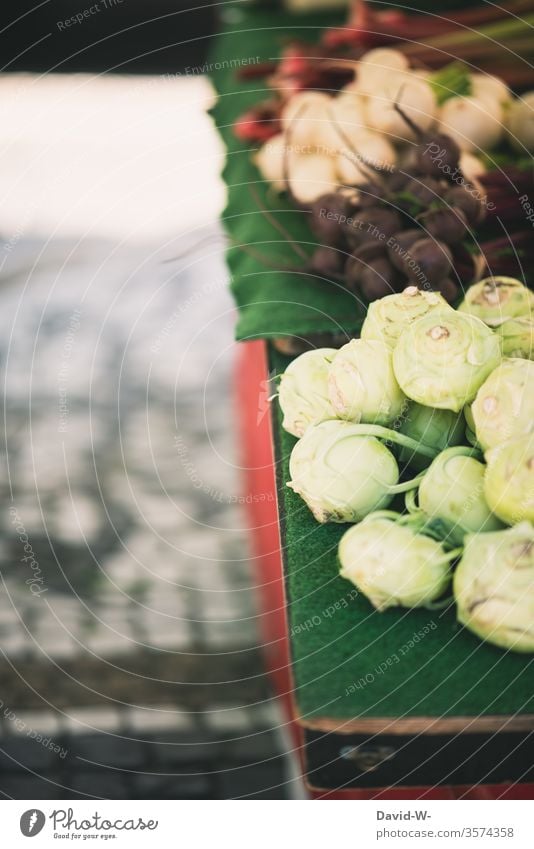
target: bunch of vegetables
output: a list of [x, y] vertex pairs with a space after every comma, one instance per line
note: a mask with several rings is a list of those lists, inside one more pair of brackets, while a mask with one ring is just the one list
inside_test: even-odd
[[510, 352], [507, 324], [531, 326], [534, 296], [520, 281], [505, 278], [482, 281], [471, 288], [457, 311], [438, 294], [410, 288], [372, 303], [360, 336], [337, 350], [330, 348], [306, 352], [292, 362], [281, 379], [279, 398], [285, 429], [299, 438], [290, 457], [291, 488], [300, 495], [319, 522], [357, 523], [343, 535], [339, 548], [341, 575], [354, 583], [379, 611], [391, 606], [417, 607], [439, 602], [452, 580], [459, 620], [481, 638], [508, 649], [534, 652], [534, 351], [531, 333], [521, 333]]
[[[317, 276], [344, 285], [367, 303], [410, 285], [440, 292], [450, 304], [457, 302], [463, 289], [485, 274], [520, 273], [534, 251], [521, 199], [534, 191], [534, 171], [530, 167], [487, 171], [481, 155], [487, 156], [505, 135], [526, 152], [534, 150], [533, 112], [528, 99], [513, 102], [510, 90], [500, 78], [470, 73], [456, 62], [436, 74], [410, 68], [404, 54], [392, 48], [377, 48], [363, 55], [357, 64], [357, 77], [334, 96], [317, 90], [295, 93], [281, 109], [279, 132], [263, 144], [255, 158], [259, 170], [277, 191], [286, 191], [294, 203], [307, 217], [318, 245], [306, 266]], [[502, 237], [502, 224], [508, 228], [508, 236]], [[514, 134], [505, 126], [509, 119]]]

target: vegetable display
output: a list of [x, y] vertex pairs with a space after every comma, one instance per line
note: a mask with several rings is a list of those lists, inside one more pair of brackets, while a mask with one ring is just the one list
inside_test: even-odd
[[[395, 605], [406, 607], [457, 603], [459, 621], [481, 638], [503, 648], [534, 652], [534, 361], [503, 356], [501, 329], [505, 322], [523, 320], [522, 309], [531, 299], [517, 280], [486, 280], [468, 300], [469, 309], [454, 310], [437, 295], [411, 289], [373, 303], [362, 330], [363, 338], [351, 341], [336, 352], [329, 349], [306, 353], [292, 362], [282, 380], [280, 396], [286, 430], [301, 437], [291, 452], [289, 486], [299, 494], [318, 522], [352, 523], [339, 544], [340, 575], [354, 584], [379, 611]], [[501, 323], [494, 308], [513, 313]], [[454, 599], [442, 599], [453, 579]], [[487, 294], [494, 291], [498, 306], [489, 299]], [[472, 314], [473, 304], [484, 313]]]
[[[520, 293], [526, 302], [514, 305], [515, 294], [506, 290], [506, 278], [525, 276], [534, 257], [534, 243], [530, 236], [534, 174], [530, 155], [534, 150], [532, 91], [518, 97], [510, 86], [515, 77], [506, 73], [509, 61], [479, 65], [499, 38], [523, 56], [534, 19], [480, 7], [474, 31], [460, 23], [395, 12], [405, 36], [397, 36], [394, 27], [382, 38], [382, 15], [361, 1], [359, 25], [346, 28], [332, 55], [329, 30], [321, 46], [291, 43], [280, 60], [263, 71], [273, 96], [235, 126], [240, 139], [260, 145], [253, 158], [273, 202], [275, 192], [284, 193], [311, 230], [312, 240], [304, 243], [303, 259], [312, 283], [331, 284], [332, 299], [345, 287], [364, 306], [411, 287], [440, 294], [446, 302], [457, 306], [469, 286], [476, 285], [463, 300], [461, 311], [490, 322], [513, 318], [526, 319], [520, 325], [501, 328], [504, 353], [531, 356], [532, 330], [523, 309], [531, 294]], [[433, 33], [433, 23], [438, 29], [451, 26], [453, 53], [447, 40]], [[409, 35], [412, 24], [434, 48]], [[261, 265], [272, 268], [272, 258], [254, 253]], [[288, 261], [281, 270], [298, 271], [299, 266]], [[285, 222], [269, 220], [281, 234]], [[302, 246], [294, 243], [295, 253], [302, 253]], [[484, 277], [496, 287], [491, 292]], [[534, 78], [530, 73], [522, 88]]]

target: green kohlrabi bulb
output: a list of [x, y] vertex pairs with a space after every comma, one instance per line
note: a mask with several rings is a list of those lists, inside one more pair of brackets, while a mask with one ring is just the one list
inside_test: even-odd
[[486, 450], [510, 440], [526, 434], [534, 430], [534, 362], [518, 358], [504, 359], [481, 386], [471, 407], [471, 413], [478, 443]]
[[500, 445], [486, 452], [487, 468], [485, 479], [485, 494], [487, 503], [494, 514], [511, 526], [525, 520], [534, 522], [534, 433]]
[[494, 329], [501, 340], [502, 350], [503, 356], [508, 357], [517, 358], [534, 359], [534, 316], [526, 316], [519, 318], [512, 318], [508, 319]]
[[327, 383], [330, 364], [337, 351], [328, 347], [305, 352], [290, 363], [281, 378], [278, 398], [283, 414], [283, 428], [295, 436], [300, 437], [304, 434], [308, 426], [337, 417], [329, 400]]
[[464, 299], [459, 307], [459, 311], [473, 315], [483, 321], [489, 326], [496, 327], [509, 318], [528, 316], [534, 311], [534, 294], [519, 280], [506, 277], [490, 277], [473, 284], [467, 291]]
[[465, 534], [469, 532], [481, 532], [492, 531], [502, 528], [502, 524], [490, 511], [484, 495], [484, 480], [486, 468], [484, 464], [471, 456], [472, 450], [464, 447], [453, 447], [445, 450], [431, 463], [419, 487], [419, 507], [432, 519], [439, 519], [448, 532], [447, 540], [454, 544], [461, 545]]
[[[410, 402], [399, 428], [400, 432], [409, 436], [418, 442], [425, 444], [441, 451], [450, 446], [454, 446], [463, 443], [465, 434], [465, 421], [462, 413], [457, 413], [444, 409], [437, 409]], [[406, 448], [402, 448], [399, 457], [401, 462], [408, 463], [416, 469], [426, 468], [429, 464], [429, 459]]]
[[309, 428], [293, 449], [290, 460], [291, 481], [288, 485], [301, 496], [319, 522], [357, 522], [373, 510], [387, 505], [393, 496], [390, 490], [398, 483], [399, 473], [396, 461], [392, 453], [376, 437], [362, 436], [358, 426], [348, 422], [328, 421]]
[[530, 523], [524, 522], [512, 528], [491, 533], [467, 535], [464, 552], [455, 574], [453, 586], [459, 621], [483, 640], [504, 648], [520, 652], [534, 652], [534, 528]]
[[391, 352], [383, 342], [371, 340], [356, 339], [351, 341], [340, 349], [334, 357], [329, 371], [328, 382], [330, 401], [338, 417], [356, 422], [373, 423], [387, 425], [394, 421], [401, 411], [406, 399], [397, 382], [393, 369]]
[[380, 612], [391, 606], [418, 607], [426, 605], [440, 597], [446, 589], [451, 579], [450, 561], [457, 554], [446, 553], [441, 544], [426, 536], [417, 533], [408, 526], [401, 525], [387, 519], [370, 515], [366, 520], [348, 530], [341, 539], [339, 546], [340, 575], [355, 584]]
[[368, 308], [368, 312], [361, 329], [361, 339], [383, 341], [392, 351], [395, 347], [401, 333], [407, 326], [428, 313], [437, 310], [447, 310], [448, 304], [439, 293], [421, 290], [414, 286], [409, 286], [403, 292], [388, 295], [371, 303]]
[[501, 360], [500, 343], [494, 332], [478, 319], [452, 310], [433, 312], [415, 322], [403, 331], [393, 353], [394, 371], [400, 387], [408, 397], [423, 405], [458, 412], [474, 398], [480, 386]]

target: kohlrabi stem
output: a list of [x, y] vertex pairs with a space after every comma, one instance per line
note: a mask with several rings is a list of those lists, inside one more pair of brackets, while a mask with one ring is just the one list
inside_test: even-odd
[[426, 472], [422, 472], [414, 478], [408, 481], [403, 482], [389, 487], [388, 490], [389, 493], [394, 495], [416, 489], [419, 485], [425, 476]]
[[434, 602], [430, 602], [424, 605], [425, 609], [430, 610], [437, 610], [444, 609], [448, 607], [454, 603], [454, 596], [448, 596], [447, 598], [441, 601]]
[[474, 448], [478, 448], [478, 444], [476, 436], [474, 432], [467, 426], [466, 425], [465, 435], [467, 440], [473, 447]]
[[449, 562], [461, 556], [464, 549], [462, 545], [448, 552], [441, 560], [443, 562]]
[[413, 452], [422, 454], [426, 457], [433, 459], [440, 453], [440, 449], [433, 448], [420, 443], [416, 440], [397, 431], [380, 425], [372, 424], [355, 424], [353, 425], [362, 436], [373, 436], [402, 446], [412, 450]]
[[406, 492], [405, 499], [405, 504], [406, 508], [410, 514], [415, 515], [422, 512], [420, 507], [418, 506], [416, 498], [416, 493], [415, 489], [411, 489]]
[[395, 522], [399, 521], [402, 517], [402, 515], [396, 511], [388, 510], [377, 510], [367, 515], [362, 521], [362, 524], [370, 520], [381, 519], [390, 520]]

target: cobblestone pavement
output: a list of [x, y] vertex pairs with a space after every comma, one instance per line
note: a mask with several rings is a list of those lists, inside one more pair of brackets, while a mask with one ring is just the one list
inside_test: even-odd
[[[0, 370], [5, 393], [4, 426], [0, 460], [0, 795], [15, 798], [176, 798], [293, 797], [301, 792], [287, 757], [279, 712], [266, 683], [258, 650], [258, 623], [237, 464], [231, 389], [234, 315], [220, 249], [223, 239], [217, 225], [201, 224], [201, 205], [196, 198], [192, 218], [182, 209], [175, 227], [167, 211], [153, 208], [169, 183], [170, 144], [188, 144], [188, 156], [204, 156], [199, 137], [185, 142], [182, 128], [155, 157], [146, 155], [159, 114], [147, 116], [128, 146], [117, 146], [113, 121], [119, 104], [137, 120], [136, 96], [167, 114], [174, 97], [166, 82], [131, 83], [127, 101], [122, 80], [81, 91], [87, 79], [58, 78], [60, 111], [50, 101], [53, 81], [47, 79], [27, 96], [17, 83], [9, 132], [20, 118], [22, 128], [10, 160], [0, 157], [0, 179], [9, 187], [13, 214], [10, 226], [0, 215]], [[85, 128], [81, 161], [76, 132], [63, 144], [62, 132], [102, 102], [109, 134]], [[147, 182], [147, 227], [123, 243], [120, 229], [134, 230], [144, 207], [137, 183]], [[40, 124], [41, 139], [23, 119], [39, 102], [50, 119]], [[91, 146], [109, 142], [97, 166]], [[98, 181], [109, 167], [111, 188], [107, 195]], [[195, 235], [176, 236], [189, 222]], [[137, 188], [133, 201], [126, 192], [130, 184]], [[16, 156], [32, 163], [25, 172]]]
[[[6, 386], [6, 435], [2, 458], [2, 526], [0, 614], [1, 793], [14, 798], [73, 798], [90, 795], [112, 798], [222, 798], [246, 795], [283, 798], [291, 794], [277, 712], [262, 674], [258, 650], [258, 626], [236, 465], [231, 388], [233, 314], [222, 260], [203, 257], [194, 274], [173, 258], [177, 245], [146, 259], [147, 246], [115, 252], [100, 240], [79, 245], [52, 241], [49, 245], [22, 242], [4, 263], [0, 305], [1, 376]], [[37, 260], [39, 269], [24, 295], [20, 284]], [[205, 292], [198, 281], [210, 281]]]

